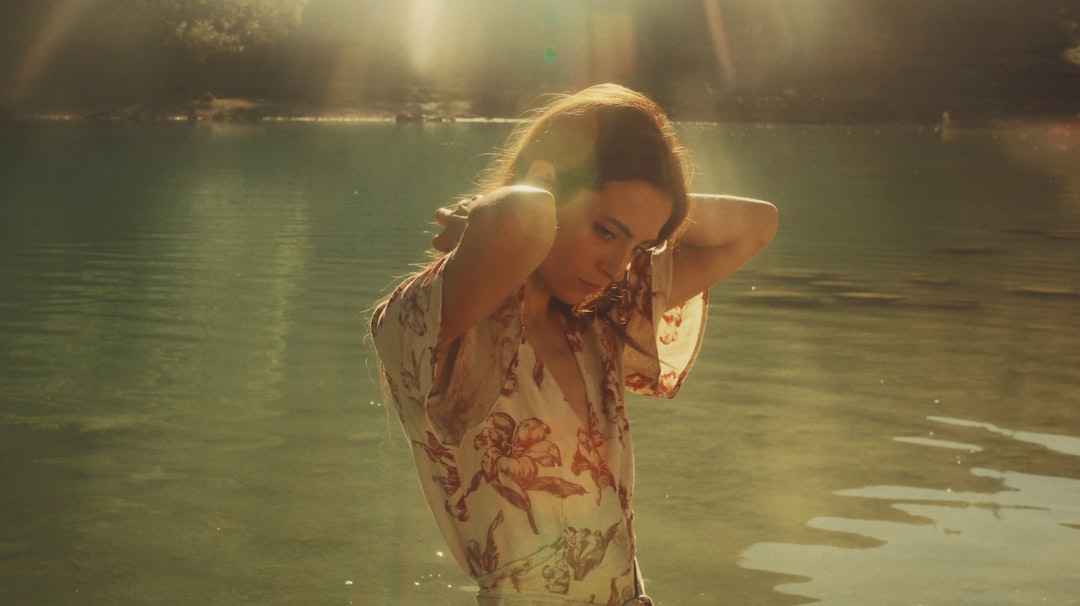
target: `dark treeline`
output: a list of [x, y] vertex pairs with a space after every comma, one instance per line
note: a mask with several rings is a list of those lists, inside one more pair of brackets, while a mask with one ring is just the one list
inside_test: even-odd
[[651, 93], [681, 119], [836, 121], [854, 120], [921, 121], [938, 119], [945, 110], [958, 119], [977, 120], [1017, 114], [1076, 115], [1080, 110], [1080, 2], [1005, 0], [403, 0], [23, 0], [0, 8], [0, 111], [13, 115], [49, 111], [106, 112], [120, 106], [164, 107], [211, 97], [256, 99], [285, 114], [361, 109], [394, 112], [416, 107], [453, 114], [516, 116], [541, 93], [570, 90], [599, 81], [619, 81]]

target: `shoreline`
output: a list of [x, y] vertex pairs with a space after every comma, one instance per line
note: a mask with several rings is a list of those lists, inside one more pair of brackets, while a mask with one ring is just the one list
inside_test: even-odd
[[[295, 104], [242, 97], [218, 97], [207, 94], [203, 98], [186, 101], [158, 102], [137, 102], [106, 106], [54, 106], [25, 111], [0, 108], [0, 122], [203, 123], [254, 123], [263, 122], [332, 123], [395, 123], [402, 124], [457, 123], [517, 123], [521, 117], [477, 114], [468, 101], [432, 101], [391, 107], [390, 102], [378, 102], [367, 106], [345, 105], [318, 108], [302, 103]], [[831, 109], [821, 106], [797, 106], [762, 102], [754, 112], [739, 111], [746, 106], [721, 106], [705, 115], [671, 116], [674, 122], [688, 124], [797, 124], [811, 125], [835, 124], [948, 128], [980, 128], [1015, 122], [1034, 122], [1072, 124], [1080, 123], [1080, 113], [1027, 111], [1007, 111], [1003, 108], [980, 112], [953, 112], [947, 110], [936, 116], [927, 111], [895, 115], [870, 111], [845, 111], [842, 103]]]

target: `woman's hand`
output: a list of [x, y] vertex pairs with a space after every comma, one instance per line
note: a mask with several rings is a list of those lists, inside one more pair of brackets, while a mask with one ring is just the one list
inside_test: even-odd
[[435, 213], [434, 218], [436, 223], [443, 229], [432, 238], [432, 245], [435, 250], [442, 253], [448, 253], [456, 247], [468, 223], [469, 209], [480, 197], [474, 197], [457, 202], [454, 206], [439, 208]]

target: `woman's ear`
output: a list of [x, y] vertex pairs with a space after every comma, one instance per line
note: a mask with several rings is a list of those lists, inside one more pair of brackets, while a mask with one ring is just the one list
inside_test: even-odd
[[554, 188], [556, 181], [556, 172], [554, 166], [549, 162], [542, 160], [535, 160], [530, 165], [527, 171], [525, 179], [528, 184], [550, 190]]

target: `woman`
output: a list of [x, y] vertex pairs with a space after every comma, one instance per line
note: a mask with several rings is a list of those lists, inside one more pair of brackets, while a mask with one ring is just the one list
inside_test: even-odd
[[555, 100], [516, 131], [477, 196], [435, 214], [444, 229], [432, 242], [444, 254], [423, 271], [407, 278], [373, 313], [371, 329], [387, 386], [410, 441], [426, 497], [442, 533], [461, 566], [478, 583], [480, 605], [585, 604], [647, 604], [635, 558], [632, 441], [625, 413], [624, 386], [639, 394], [673, 397], [695, 358], [704, 329], [707, 289], [751, 258], [772, 239], [778, 215], [772, 204], [740, 198], [688, 195], [684, 153], [661, 109], [645, 96], [616, 85], [600, 85]]

